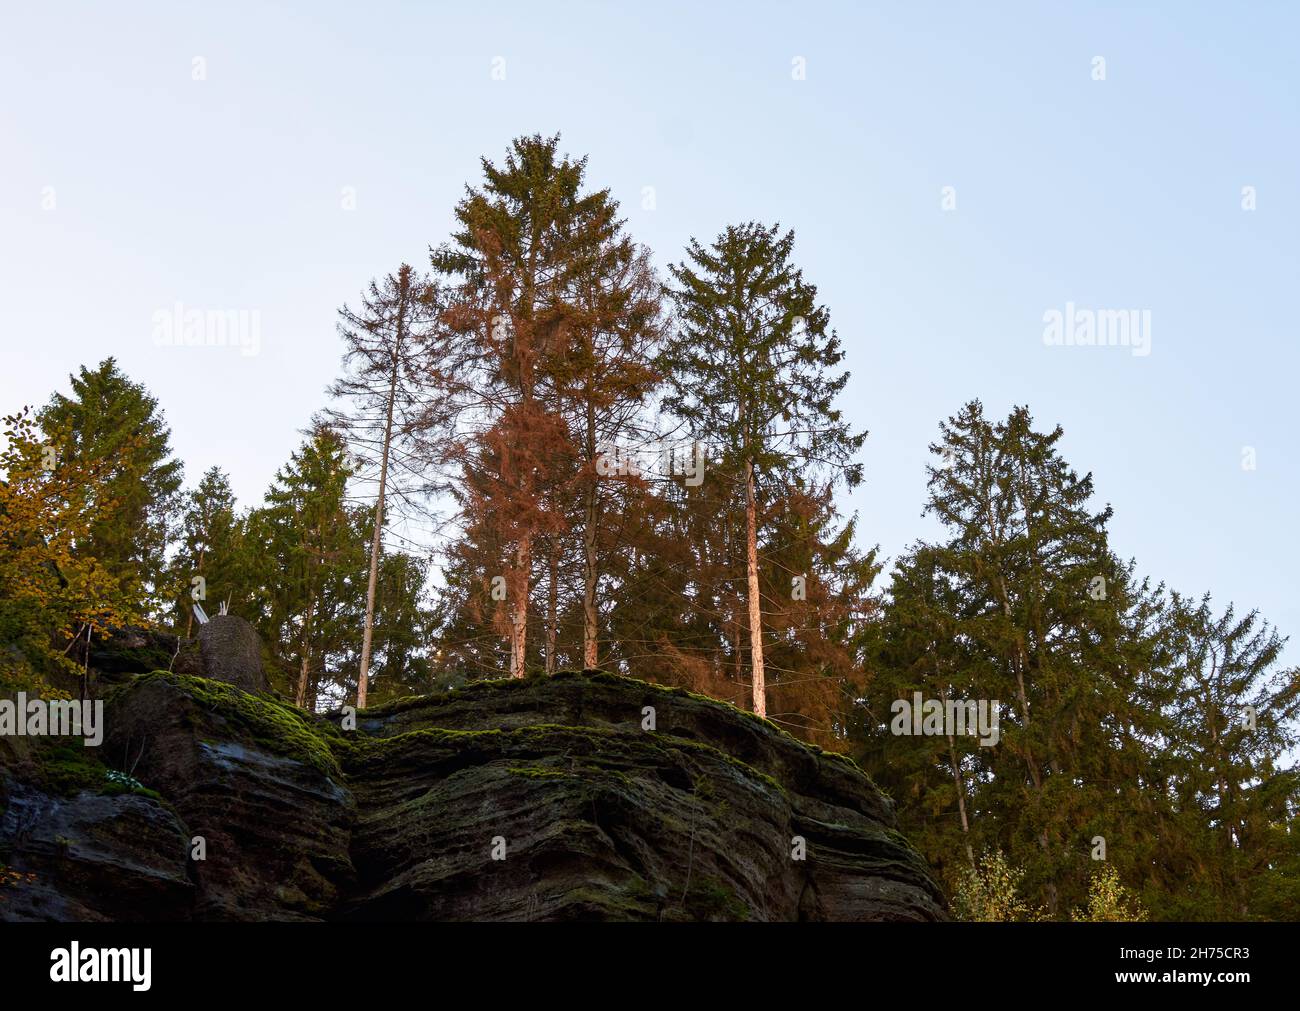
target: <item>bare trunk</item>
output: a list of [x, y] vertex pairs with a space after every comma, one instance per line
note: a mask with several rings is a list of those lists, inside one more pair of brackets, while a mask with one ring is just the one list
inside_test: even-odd
[[965, 851], [971, 866], [975, 867], [975, 860], [970, 840], [970, 829], [967, 815], [964, 783], [960, 768], [960, 763], [955, 748], [955, 743], [952, 735], [948, 735], [950, 759], [953, 771], [958, 800], [960, 819], [964, 840]]
[[529, 579], [531, 563], [531, 532], [521, 534], [516, 553], [516, 564], [513, 579], [511, 610], [511, 677], [524, 678], [527, 634], [527, 614], [529, 591]]
[[[598, 520], [597, 479], [593, 474], [588, 488], [585, 513], [584, 534], [584, 586], [583, 605], [584, 619], [583, 642], [583, 667], [590, 670], [598, 667], [596, 588], [598, 580], [596, 527]], [[594, 404], [588, 396], [587, 410], [586, 439], [588, 460], [594, 461], [596, 453], [596, 424]]]
[[296, 699], [297, 705], [301, 708], [305, 708], [307, 703], [310, 662], [310, 646], [309, 633], [311, 620], [314, 612], [314, 596], [309, 601], [304, 618], [300, 640], [301, 665], [299, 682], [297, 688]]
[[761, 607], [758, 573], [757, 530], [754, 472], [752, 461], [746, 461], [746, 501], [748, 604], [751, 646], [753, 702], [753, 712], [762, 717], [766, 717], [765, 677], [762, 644]]
[[583, 665], [585, 669], [598, 669], [597, 613], [595, 596], [598, 577], [596, 546], [596, 494], [594, 485], [588, 495], [584, 536], [584, 589], [583, 604], [584, 618]]
[[376, 591], [386, 492], [386, 482], [391, 443], [395, 394], [398, 377], [399, 360], [395, 351], [391, 376], [381, 457], [381, 465], [374, 527], [371, 548], [362, 649], [358, 673], [357, 709], [365, 708], [366, 704], [368, 673], [371, 655]]
[[558, 605], [558, 563], [556, 547], [552, 539], [548, 555], [548, 569], [549, 585], [548, 589], [547, 638], [545, 665], [545, 673], [550, 676], [556, 672], [556, 656]]
[[[970, 840], [970, 830], [966, 806], [964, 779], [962, 775], [960, 763], [955, 747], [955, 742], [953, 734], [946, 734], [949, 751], [950, 763], [954, 777], [958, 800], [960, 820], [963, 834], [966, 853], [970, 866], [975, 867], [975, 860]], [[947, 698], [946, 691], [940, 691], [940, 697], [947, 710]]]

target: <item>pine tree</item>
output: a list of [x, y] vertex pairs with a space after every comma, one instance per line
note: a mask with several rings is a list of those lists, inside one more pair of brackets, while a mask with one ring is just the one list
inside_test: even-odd
[[660, 286], [645, 250], [636, 248], [615, 217], [617, 207], [603, 190], [600, 201], [588, 210], [582, 242], [578, 244], [579, 268], [574, 274], [571, 298], [574, 309], [569, 321], [570, 347], [557, 361], [554, 379], [559, 410], [569, 418], [576, 442], [580, 443], [582, 467], [579, 481], [582, 558], [582, 666], [590, 670], [599, 667], [599, 603], [596, 595], [601, 576], [600, 557], [619, 551], [618, 527], [607, 520], [607, 511], [625, 512], [636, 492], [624, 474], [600, 474], [601, 456], [611, 448], [622, 451], [640, 449], [649, 436], [642, 412], [659, 379], [652, 366], [660, 336]]
[[430, 486], [416, 460], [422, 426], [427, 423], [424, 385], [429, 371], [434, 302], [427, 278], [416, 276], [409, 265], [401, 264], [396, 274], [372, 282], [358, 313], [345, 306], [340, 310], [339, 332], [345, 343], [344, 375], [329, 388], [331, 396], [344, 402], [344, 408], [324, 411], [321, 419], [341, 433], [351, 447], [355, 461], [364, 469], [356, 477], [373, 482], [376, 488], [362, 645], [358, 669], [357, 707], [366, 706], [383, 532], [390, 513], [390, 497], [409, 514], [423, 511], [419, 496]]
[[534, 137], [514, 141], [501, 168], [483, 159], [484, 188], [470, 191], [455, 212], [460, 231], [430, 256], [435, 274], [449, 283], [440, 305], [443, 328], [437, 369], [429, 375], [443, 429], [453, 427], [437, 458], [462, 470], [462, 529], [491, 528], [493, 540], [508, 552], [502, 575], [508, 587], [510, 674], [523, 677], [528, 657], [528, 628], [536, 539], [557, 535], [567, 527], [565, 477], [578, 472], [578, 454], [567, 420], [554, 400], [554, 383], [581, 320], [573, 297], [578, 273], [589, 268], [586, 249], [607, 225], [600, 210], [609, 203], [605, 193], [581, 193], [585, 163], [557, 156], [558, 138]]
[[[1158, 595], [1113, 556], [1105, 534], [1110, 509], [1092, 510], [1092, 479], [1072, 472], [1057, 450], [1062, 431], [1036, 432], [1027, 410], [1017, 407], [1004, 422], [989, 423], [975, 401], [942, 426], [943, 441], [932, 448], [944, 463], [931, 469], [928, 509], [947, 527], [946, 541], [917, 549], [901, 564], [893, 587], [869, 700], [878, 744], [863, 759], [886, 780], [905, 784], [924, 849], [933, 855], [999, 847], [1019, 867], [1053, 916], [1082, 900], [1087, 890], [1089, 843], [1100, 835], [1127, 877], [1152, 858], [1156, 844], [1145, 829], [1161, 815], [1144, 782], [1153, 744], [1165, 730], [1162, 708], [1169, 686], [1159, 670], [1153, 629]], [[986, 748], [967, 741], [889, 737], [879, 718], [895, 698], [909, 699], [913, 691], [944, 700], [955, 697], [1001, 703], [999, 744]]]
[[[88, 537], [78, 542], [75, 550], [84, 557], [97, 559], [111, 577], [132, 591], [138, 611], [157, 615], [165, 604], [165, 557], [182, 477], [182, 463], [171, 458], [170, 433], [155, 398], [123, 374], [110, 356], [94, 372], [82, 366], [77, 376], [70, 376], [72, 396], [56, 393], [37, 418], [48, 440], [61, 446], [61, 456], [71, 465], [92, 468], [100, 475], [98, 483], [88, 490], [92, 517]], [[106, 470], [94, 466], [96, 460], [110, 463]]]
[[846, 750], [852, 707], [864, 689], [861, 649], [864, 628], [880, 606], [871, 587], [880, 570], [875, 551], [860, 552], [855, 546], [856, 520], [841, 523], [833, 504], [831, 483], [790, 492], [769, 509], [760, 552], [763, 599], [770, 602], [765, 624], [769, 634], [764, 657], [766, 670], [773, 675], [767, 682], [768, 718], [805, 740], [831, 750]]
[[[243, 525], [227, 475], [217, 466], [204, 473], [198, 486], [185, 496], [179, 531], [179, 547], [170, 564], [173, 585], [179, 589], [176, 601], [178, 628], [183, 623], [187, 638], [193, 629], [192, 603], [198, 599], [224, 602], [232, 599], [242, 604], [247, 604], [248, 589], [244, 581]], [[202, 586], [203, 598], [195, 597], [198, 587]], [[197, 587], [194, 582], [196, 578], [202, 579]]]
[[671, 386], [664, 407], [687, 423], [694, 438], [714, 446], [723, 474], [743, 495], [745, 522], [745, 564], [753, 710], [763, 716], [766, 711], [763, 628], [758, 547], [760, 512], [823, 472], [844, 478], [851, 487], [861, 479], [861, 465], [852, 461], [866, 434], [853, 432], [834, 403], [849, 374], [832, 372], [844, 356], [837, 336], [829, 328], [829, 312], [816, 302], [816, 290], [790, 262], [795, 234], [752, 223], [728, 227], [708, 249], [692, 239], [685, 261], [670, 268], [676, 287], [668, 290], [677, 310], [678, 330], [668, 341], [658, 365]]
[[431, 631], [431, 612], [423, 605], [429, 566], [428, 561], [406, 552], [383, 552], [379, 567], [376, 588], [375, 618], [372, 637], [371, 668], [375, 685], [375, 696], [382, 700], [417, 694], [428, 694], [435, 689], [428, 647]]
[[262, 507], [249, 516], [249, 536], [261, 565], [262, 604], [259, 623], [281, 674], [290, 682], [297, 705], [314, 710], [322, 683], [330, 668], [353, 658], [347, 649], [361, 623], [361, 583], [366, 561], [363, 545], [368, 512], [347, 507], [346, 486], [350, 473], [345, 445], [337, 434], [319, 425], [278, 473]]
[[1291, 756], [1300, 740], [1295, 723], [1300, 707], [1300, 670], [1277, 667], [1284, 641], [1255, 611], [1239, 616], [1232, 604], [1216, 615], [1207, 594], [1198, 601], [1174, 593], [1165, 614], [1162, 638], [1168, 646], [1175, 693], [1168, 705], [1169, 731], [1160, 750], [1161, 788], [1174, 796], [1178, 831], [1163, 857], [1174, 866], [1162, 892], [1173, 897], [1165, 914], [1181, 918], [1234, 919], [1256, 915], [1252, 903], [1280, 885], [1289, 845], [1287, 835], [1300, 809], [1300, 774]]

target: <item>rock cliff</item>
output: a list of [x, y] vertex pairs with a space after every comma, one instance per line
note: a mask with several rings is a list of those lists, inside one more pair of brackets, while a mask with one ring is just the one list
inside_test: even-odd
[[850, 760], [802, 744], [766, 721], [709, 699], [595, 671], [479, 683], [442, 695], [403, 700], [352, 716], [311, 717], [266, 695], [251, 695], [226, 682], [160, 671], [134, 677], [107, 694], [104, 744], [0, 741], [0, 919], [138, 920], [381, 919], [444, 920], [928, 920], [945, 918], [943, 899], [919, 857], [895, 830], [891, 804]]

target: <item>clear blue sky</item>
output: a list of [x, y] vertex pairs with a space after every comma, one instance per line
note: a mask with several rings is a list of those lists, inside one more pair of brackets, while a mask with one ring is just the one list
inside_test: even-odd
[[[1065, 455], [1114, 507], [1113, 544], [1147, 574], [1261, 611], [1300, 642], [1297, 403], [1300, 188], [1300, 8], [1293, 3], [1203, 4], [500, 3], [485, 4], [9, 4], [0, 43], [0, 292], [6, 315], [0, 353], [0, 408], [43, 403], [77, 366], [112, 355], [160, 398], [191, 480], [212, 464], [226, 468], [243, 503], [257, 501], [338, 369], [335, 308], [401, 260], [424, 266], [481, 154], [498, 159], [513, 135], [562, 132], [564, 150], [590, 156], [589, 179], [621, 199], [631, 231], [665, 263], [679, 258], [689, 235], [710, 238], [727, 223], [760, 218], [796, 228], [796, 257], [820, 291], [848, 351], [850, 415], [869, 431], [866, 485], [852, 497], [864, 538], [891, 556], [933, 528], [921, 519], [927, 451], [941, 419], [975, 396], [995, 415], [1026, 402], [1042, 425], [1063, 424]], [[1081, 308], [1151, 310], [1151, 355], [1137, 358], [1124, 348], [1045, 347], [1042, 315], [1069, 302]], [[153, 314], [180, 301], [188, 308], [258, 310], [261, 353], [154, 345]], [[1242, 210], [1242, 187], [1255, 187], [1256, 211]], [[343, 187], [355, 187], [355, 211], [341, 209]], [[956, 210], [941, 209], [944, 186], [955, 188]], [[1241, 469], [1245, 446], [1256, 450], [1257, 470]], [[806, 60], [806, 80], [791, 79], [794, 58]], [[645, 186], [655, 187], [655, 209], [641, 208]], [[494, 58], [504, 57], [505, 80], [492, 80]]]

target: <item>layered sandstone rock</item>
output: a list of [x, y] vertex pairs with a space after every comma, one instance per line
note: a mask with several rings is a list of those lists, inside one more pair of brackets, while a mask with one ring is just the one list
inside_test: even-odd
[[[722, 703], [626, 678], [593, 672], [480, 683], [443, 695], [401, 701], [347, 718], [311, 718], [284, 703], [206, 679], [158, 671], [137, 677], [108, 696], [102, 762], [132, 774], [110, 797], [92, 771], [69, 778], [42, 776], [39, 758], [0, 770], [0, 859], [10, 866], [9, 883], [0, 885], [0, 918], [584, 920], [927, 920], [945, 917], [942, 897], [920, 858], [896, 831], [890, 804], [852, 762], [800, 743], [771, 724]], [[134, 914], [93, 881], [101, 874], [113, 894], [137, 894]], [[59, 861], [50, 839], [65, 838], [81, 861]], [[201, 836], [206, 860], [190, 859]]]

